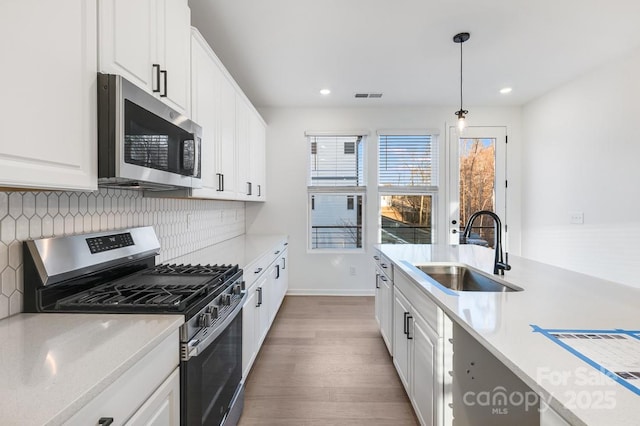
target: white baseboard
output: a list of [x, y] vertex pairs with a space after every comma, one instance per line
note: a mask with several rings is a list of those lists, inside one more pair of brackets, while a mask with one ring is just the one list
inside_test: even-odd
[[294, 289], [288, 288], [286, 295], [289, 296], [375, 296], [375, 289]]

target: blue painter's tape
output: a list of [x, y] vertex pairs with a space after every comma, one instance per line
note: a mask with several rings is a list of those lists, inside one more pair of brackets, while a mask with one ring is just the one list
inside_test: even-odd
[[633, 337], [638, 337], [634, 335], [638, 333], [637, 331], [621, 330], [622, 329], [610, 330], [588, 330], [566, 329], [544, 329], [536, 325], [530, 324], [534, 332], [538, 332], [565, 349], [577, 357], [598, 370], [610, 378], [631, 391], [637, 395], [640, 395], [640, 388], [628, 382], [585, 355], [554, 336], [550, 333], [570, 333], [591, 334], [595, 333], [608, 334], [629, 334]]
[[421, 276], [426, 280], [432, 285], [437, 288], [441, 291], [449, 295], [456, 296], [460, 296], [457, 292], [450, 289], [444, 286], [422, 271], [411, 263], [405, 260], [400, 261], [415, 273]]

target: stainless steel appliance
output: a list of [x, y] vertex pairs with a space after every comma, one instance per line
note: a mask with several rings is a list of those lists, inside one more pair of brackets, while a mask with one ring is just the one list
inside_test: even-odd
[[236, 265], [185, 265], [167, 264], [155, 265], [155, 257], [159, 252], [160, 246], [152, 226], [115, 231], [26, 241], [23, 246], [24, 264], [24, 304], [26, 312], [137, 313], [180, 314], [186, 318], [180, 330], [180, 350], [181, 400], [181, 424], [189, 426], [198, 425], [214, 426], [236, 424], [243, 409], [242, 362], [242, 306], [246, 297], [241, 269]]
[[99, 186], [157, 191], [201, 187], [201, 142], [202, 130], [198, 125], [125, 79], [122, 76], [98, 73], [98, 179]]

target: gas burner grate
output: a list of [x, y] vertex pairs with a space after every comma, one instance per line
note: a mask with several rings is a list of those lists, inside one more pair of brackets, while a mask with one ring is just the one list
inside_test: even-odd
[[160, 264], [145, 272], [147, 274], [166, 274], [175, 275], [188, 274], [209, 275], [216, 276], [221, 274], [228, 275], [228, 274], [232, 275], [238, 271], [238, 266], [226, 265], [211, 265], [169, 264]]

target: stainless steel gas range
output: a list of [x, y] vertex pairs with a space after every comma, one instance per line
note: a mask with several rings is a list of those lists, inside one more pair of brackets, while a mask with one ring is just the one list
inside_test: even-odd
[[185, 322], [180, 330], [180, 349], [181, 401], [181, 424], [186, 426], [203, 425], [209, 426], [236, 425], [243, 407], [243, 388], [241, 384], [242, 365], [242, 306], [246, 297], [241, 269], [236, 265], [183, 265], [167, 264], [155, 265], [155, 256], [159, 254], [160, 245], [152, 227], [141, 227], [116, 231], [26, 241], [24, 245], [24, 304], [26, 312], [131, 313], [179, 314], [184, 316]]

